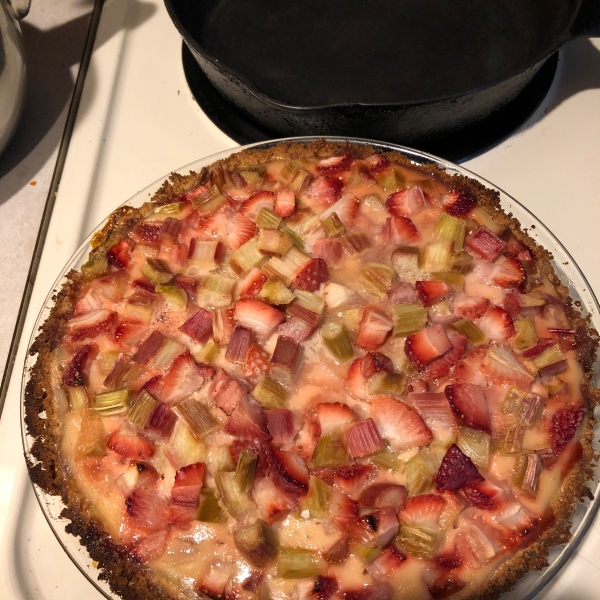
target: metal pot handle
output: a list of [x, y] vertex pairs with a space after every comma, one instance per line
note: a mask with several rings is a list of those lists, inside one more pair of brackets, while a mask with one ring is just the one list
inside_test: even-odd
[[28, 13], [30, 8], [31, 0], [8, 0], [8, 2], [11, 6], [14, 12], [17, 19], [21, 19], [25, 17]]
[[571, 37], [595, 37], [600, 36], [600, 2], [597, 0], [582, 0], [579, 11], [570, 29]]

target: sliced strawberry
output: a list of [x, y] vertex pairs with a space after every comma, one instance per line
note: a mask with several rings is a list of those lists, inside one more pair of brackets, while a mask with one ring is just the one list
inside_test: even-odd
[[290, 443], [294, 438], [296, 431], [293, 414], [289, 409], [273, 409], [265, 411], [268, 431], [272, 438], [272, 442], [275, 447], [281, 446], [283, 444]]
[[222, 346], [228, 345], [235, 327], [234, 312], [233, 308], [227, 308], [225, 309], [219, 309], [214, 312], [213, 333], [213, 338], [216, 343]]
[[333, 488], [331, 492], [329, 507], [329, 512], [335, 524], [344, 532], [346, 525], [357, 517], [359, 512], [358, 503], [345, 494], [337, 488]]
[[338, 588], [337, 580], [333, 577], [317, 575], [314, 581], [314, 586], [306, 600], [328, 600], [337, 592]]
[[261, 518], [267, 523], [272, 523], [282, 518], [291, 510], [297, 507], [297, 503], [295, 498], [278, 488], [270, 478], [260, 478], [254, 485], [252, 493], [253, 498], [259, 509], [261, 514]]
[[394, 366], [392, 360], [384, 354], [380, 352], [369, 352], [361, 359], [361, 364], [362, 372], [365, 377], [369, 378], [377, 372], [382, 371], [382, 370], [390, 373], [394, 372]]
[[377, 350], [385, 341], [393, 326], [392, 322], [386, 315], [372, 307], [367, 307], [364, 311], [359, 327], [356, 343], [359, 347], [368, 350]]
[[132, 550], [133, 555], [139, 562], [146, 563], [162, 555], [166, 550], [171, 532], [166, 528], [141, 539], [137, 542]]
[[366, 545], [371, 546], [384, 547], [397, 534], [399, 527], [398, 519], [394, 510], [392, 507], [383, 507], [364, 515], [350, 521], [347, 526], [348, 533], [353, 540]]
[[391, 577], [402, 566], [406, 559], [406, 557], [397, 547], [391, 544], [386, 547], [383, 550], [371, 564], [368, 569], [369, 573], [375, 578], [378, 579], [382, 577]]
[[452, 596], [464, 588], [466, 584], [456, 576], [445, 573], [440, 573], [428, 586], [429, 592], [434, 600], [441, 600]]
[[467, 214], [476, 206], [477, 202], [475, 197], [472, 193], [465, 190], [454, 190], [449, 193], [442, 196], [442, 205], [447, 213], [455, 217], [461, 217]]
[[253, 268], [248, 274], [238, 285], [238, 295], [241, 297], [247, 297], [251, 298], [257, 296], [261, 290], [268, 277], [266, 273], [257, 268]]
[[92, 338], [96, 337], [111, 330], [116, 320], [117, 314], [107, 309], [101, 309], [97, 311], [69, 320], [69, 327], [72, 339], [75, 341]]
[[432, 433], [419, 414], [404, 402], [400, 402], [390, 397], [380, 396], [373, 398], [371, 405], [371, 415], [382, 438], [387, 439], [391, 447], [396, 451], [401, 451], [413, 447], [418, 447], [428, 444], [433, 438]]
[[421, 416], [428, 427], [434, 435], [435, 439], [443, 443], [455, 439], [458, 432], [458, 426], [450, 405], [444, 393], [424, 392], [426, 393], [410, 393], [407, 398], [408, 400]]
[[94, 289], [90, 289], [81, 299], [77, 301], [74, 314], [77, 316], [95, 312], [103, 308], [103, 301]]
[[468, 319], [472, 321], [480, 317], [488, 310], [490, 303], [488, 299], [480, 296], [470, 296], [466, 294], [459, 294], [454, 298], [453, 305], [453, 310], [457, 317]]
[[446, 506], [446, 501], [440, 495], [434, 494], [422, 494], [407, 499], [403, 509], [398, 516], [401, 523], [405, 523], [412, 524], [431, 531], [437, 531], [439, 528], [439, 519]]
[[431, 380], [446, 376], [450, 370], [464, 354], [468, 344], [468, 341], [466, 337], [454, 331], [447, 331], [448, 337], [452, 346], [451, 350], [446, 353], [442, 356], [430, 362], [421, 372], [422, 377], [427, 380]]
[[244, 395], [237, 403], [224, 427], [225, 432], [243, 439], [269, 440], [270, 436], [268, 431], [266, 419], [264, 411], [261, 405], [250, 395]]
[[515, 335], [515, 330], [512, 318], [506, 310], [498, 306], [492, 306], [487, 311], [477, 322], [479, 329], [489, 338], [493, 341], [504, 343]]
[[381, 508], [385, 506], [391, 506], [397, 514], [403, 508], [407, 495], [407, 491], [404, 485], [389, 483], [379, 483], [367, 487], [362, 493], [359, 500], [360, 506], [370, 508], [370, 507]]
[[344, 600], [393, 600], [395, 597], [394, 588], [387, 582], [377, 581], [372, 584], [357, 588], [344, 590], [343, 595]]
[[149, 417], [146, 428], [157, 433], [163, 438], [168, 439], [171, 435], [177, 421], [177, 416], [168, 404], [160, 402], [155, 407]]
[[456, 417], [460, 423], [473, 428], [491, 432], [491, 420], [484, 388], [478, 385], [467, 383], [459, 383], [455, 384], [447, 385], [444, 392]]
[[532, 381], [533, 377], [510, 350], [504, 347], [495, 347], [493, 353], [488, 352], [480, 365], [479, 369], [480, 373], [493, 382], [503, 384], [503, 383], [514, 384], [523, 389], [528, 389]]
[[226, 234], [227, 244], [232, 250], [236, 250], [256, 235], [257, 229], [255, 224], [246, 216], [240, 213], [234, 213], [230, 218], [227, 225], [227, 232]]
[[448, 297], [451, 293], [453, 289], [450, 285], [442, 281], [430, 280], [415, 282], [415, 287], [419, 297], [424, 306], [431, 306], [439, 301]]
[[269, 360], [271, 355], [258, 344], [251, 344], [248, 348], [246, 352], [243, 368], [244, 376], [253, 381], [255, 381], [262, 376], [268, 374], [270, 367]]
[[387, 219], [382, 234], [386, 243], [391, 244], [409, 244], [418, 240], [419, 238], [419, 232], [411, 219], [403, 216], [395, 216]]
[[198, 390], [203, 384], [207, 375], [214, 374], [214, 368], [206, 366], [201, 369], [189, 353], [185, 353], [176, 358], [170, 370], [164, 379], [164, 383], [161, 392], [161, 399], [166, 402], [174, 404], [188, 397]]
[[425, 198], [422, 189], [418, 185], [392, 194], [386, 199], [386, 205], [390, 213], [395, 217], [410, 217], [422, 211], [426, 207]]
[[436, 476], [436, 490], [439, 492], [447, 490], [457, 490], [473, 482], [480, 481], [484, 479], [478, 471], [471, 459], [467, 456], [453, 443], [447, 451], [443, 459]]
[[322, 206], [329, 206], [333, 204], [339, 199], [342, 187], [342, 183], [339, 181], [334, 181], [324, 176], [319, 176], [313, 180], [305, 194], [308, 199]]
[[254, 221], [262, 208], [265, 208], [274, 212], [276, 198], [275, 194], [270, 191], [262, 190], [255, 193], [242, 203], [239, 209], [239, 213], [248, 218]]
[[171, 493], [171, 503], [176, 505], [194, 508], [198, 506], [201, 489], [203, 484], [205, 469], [205, 464], [198, 462], [181, 468], [176, 472], [173, 487]]
[[511, 494], [507, 489], [497, 486], [486, 480], [482, 481], [476, 481], [465, 486], [461, 489], [461, 493], [467, 498], [471, 504], [477, 508], [485, 510], [495, 510], [510, 498]]
[[377, 352], [368, 352], [364, 357], [355, 359], [350, 366], [347, 377], [347, 390], [358, 399], [366, 399], [368, 395], [367, 390], [368, 379], [380, 370], [384, 370], [388, 372], [393, 372], [393, 363], [388, 357], [381, 353]]
[[318, 173], [322, 175], [332, 174], [336, 174], [350, 169], [353, 161], [351, 154], [344, 154], [346, 155], [332, 157], [319, 160], [316, 168]]
[[336, 468], [333, 475], [333, 484], [347, 495], [352, 496], [359, 491], [371, 480], [377, 475], [376, 470], [372, 465], [358, 464], [346, 465]]
[[111, 247], [107, 252], [108, 263], [118, 269], [124, 269], [129, 267], [131, 256], [131, 246], [129, 240], [124, 239]]
[[252, 331], [246, 327], [238, 326], [235, 328], [228, 345], [225, 357], [231, 362], [242, 364], [245, 361], [246, 355], [251, 343], [252, 337]]
[[266, 337], [272, 333], [277, 326], [283, 322], [285, 318], [282, 312], [262, 301], [257, 299], [241, 299], [236, 302], [234, 309], [234, 318], [242, 325], [251, 329], [261, 336]]
[[291, 493], [300, 493], [308, 489], [308, 482], [309, 474], [308, 469], [303, 459], [295, 452], [273, 449], [272, 454], [278, 474], [283, 481], [285, 489]]
[[179, 330], [186, 334], [194, 340], [200, 343], [205, 343], [213, 336], [213, 318], [210, 312], [203, 308], [200, 308], [188, 318], [184, 324], [179, 327]]
[[93, 360], [98, 352], [98, 346], [94, 343], [88, 343], [81, 347], [76, 351], [67, 367], [65, 368], [63, 376], [63, 383], [68, 386], [83, 386]]
[[345, 437], [349, 452], [355, 458], [367, 456], [381, 450], [382, 448], [382, 441], [373, 419], [369, 418], [354, 423], [345, 430]]
[[413, 365], [418, 368], [422, 368], [435, 359], [443, 355], [451, 349], [452, 345], [446, 331], [445, 327], [441, 324], [437, 324], [428, 327], [418, 332], [407, 337], [405, 343], [405, 351], [407, 356]]
[[405, 281], [400, 280], [400, 281], [394, 283], [388, 290], [388, 298], [392, 304], [397, 304], [416, 303], [418, 300], [417, 292], [411, 284]]
[[219, 407], [229, 415], [231, 415], [240, 400], [246, 395], [247, 391], [245, 387], [223, 369], [219, 369], [209, 389], [209, 395]]
[[332, 403], [318, 403], [315, 407], [321, 430], [321, 435], [327, 435], [333, 431], [341, 428], [354, 422], [357, 418], [356, 414], [348, 405], [338, 402]]
[[515, 288], [521, 286], [524, 282], [526, 278], [526, 273], [520, 260], [514, 257], [509, 256], [504, 261], [497, 263], [492, 275], [492, 281], [495, 285], [506, 288]]
[[482, 226], [472, 235], [467, 240], [467, 245], [480, 256], [485, 260], [492, 263], [501, 253], [504, 248], [505, 244], [499, 237], [486, 227]]
[[137, 489], [126, 498], [125, 503], [127, 512], [135, 524], [146, 528], [155, 531], [166, 528], [170, 519], [170, 513], [167, 499], [160, 494], [154, 486]]
[[329, 274], [327, 264], [325, 260], [321, 258], [314, 258], [302, 268], [293, 281], [292, 286], [295, 289], [305, 290], [311, 292], [318, 290], [322, 283], [325, 283], [329, 278]]
[[288, 217], [294, 214], [295, 210], [295, 201], [296, 201], [294, 192], [288, 189], [282, 189], [277, 194], [275, 205], [275, 213], [282, 218]]
[[135, 230], [135, 234], [143, 244], [156, 245], [160, 244], [160, 231], [162, 226], [162, 222], [145, 222], [138, 225]]
[[212, 600], [223, 600], [236, 597], [233, 590], [231, 581], [232, 571], [231, 567], [226, 568], [222, 563], [218, 562], [209, 565], [201, 576], [197, 580], [196, 586], [195, 590], [200, 597], [206, 597]]
[[328, 264], [335, 265], [343, 258], [343, 247], [340, 239], [330, 238], [328, 239], [317, 239], [313, 245], [312, 252], [314, 256], [323, 260]]
[[123, 427], [114, 431], [109, 437], [107, 443], [107, 447], [111, 449], [121, 456], [132, 459], [142, 460], [146, 460], [154, 456], [156, 449], [155, 445], [151, 441], [139, 434], [133, 429], [127, 427]]
[[456, 532], [455, 537], [457, 551], [463, 560], [463, 564], [475, 568], [479, 568], [486, 564], [496, 555], [497, 551], [492, 538], [485, 534], [490, 534], [494, 533], [481, 521], [476, 524], [472, 521], [465, 521]]
[[366, 165], [371, 175], [377, 174], [389, 168], [390, 166], [390, 162], [388, 158], [381, 154], [374, 154], [364, 160], [365, 165]]
[[316, 322], [314, 325], [297, 316], [292, 316], [289, 320], [278, 327], [276, 331], [279, 335], [286, 336], [296, 340], [298, 342], [306, 341], [316, 329]]
[[320, 214], [320, 219], [325, 221], [334, 211], [345, 228], [350, 229], [353, 225], [359, 206], [360, 201], [353, 193], [346, 193], [342, 197]]
[[553, 450], [557, 455], [564, 451], [569, 442], [572, 440], [586, 413], [585, 407], [581, 406], [574, 407], [558, 411], [552, 416], [549, 432]]

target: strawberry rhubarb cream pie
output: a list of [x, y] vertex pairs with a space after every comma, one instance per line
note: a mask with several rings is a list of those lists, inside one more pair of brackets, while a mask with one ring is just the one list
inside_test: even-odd
[[461, 175], [451, 175], [434, 165], [417, 166], [400, 153], [376, 153], [370, 146], [320, 142], [242, 151], [188, 176], [174, 175], [141, 208], [121, 207], [92, 239], [92, 250], [79, 271], [70, 271], [30, 352], [38, 357], [26, 389], [26, 423], [33, 442], [29, 464], [32, 480], [47, 493], [63, 497], [69, 532], [79, 536], [114, 592], [127, 599], [189, 598], [283, 600], [422, 600], [446, 598], [497, 598], [529, 570], [545, 566], [548, 548], [568, 540], [569, 519], [591, 476], [593, 409], [599, 393], [590, 386], [597, 335], [582, 318], [553, 270], [549, 256], [499, 206], [498, 194]]

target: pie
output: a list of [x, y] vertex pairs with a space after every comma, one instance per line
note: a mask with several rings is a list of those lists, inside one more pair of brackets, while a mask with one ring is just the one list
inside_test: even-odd
[[29, 458], [30, 478], [46, 492], [63, 498], [70, 531], [79, 537], [115, 593], [127, 599], [190, 598], [283, 600], [497, 598], [529, 570], [544, 567], [549, 547], [567, 541], [570, 516], [583, 495], [592, 469], [593, 409], [600, 395], [590, 384], [598, 339], [552, 268], [551, 257], [500, 206], [497, 193], [462, 175], [451, 175], [433, 164], [418, 166], [400, 153], [380, 153], [367, 146], [321, 141], [242, 151], [188, 176], [174, 174], [142, 208], [120, 207], [94, 236], [86, 263], [69, 273], [29, 354], [37, 356], [25, 393], [26, 422], [33, 444]]

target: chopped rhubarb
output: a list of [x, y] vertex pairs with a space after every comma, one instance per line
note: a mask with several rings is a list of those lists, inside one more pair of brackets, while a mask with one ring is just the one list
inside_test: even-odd
[[230, 416], [237, 404], [243, 397], [247, 393], [247, 389], [233, 377], [224, 370], [219, 369], [209, 389], [209, 394], [216, 404]]
[[269, 433], [275, 446], [279, 446], [292, 440], [295, 434], [295, 427], [293, 413], [288, 409], [273, 409], [265, 411], [267, 421], [267, 425]]
[[162, 403], [158, 403], [149, 417], [146, 428], [157, 433], [164, 438], [169, 438], [175, 426], [177, 420], [177, 416], [173, 411], [169, 405]]
[[498, 257], [504, 248], [505, 244], [499, 237], [486, 227], [482, 226], [471, 236], [467, 240], [467, 245], [480, 256], [487, 261], [492, 262]]
[[403, 508], [407, 495], [407, 491], [405, 486], [391, 483], [378, 483], [365, 488], [360, 497], [359, 502], [361, 506], [366, 507], [382, 508], [386, 506], [392, 507], [397, 514]]
[[186, 334], [194, 340], [200, 343], [205, 343], [213, 334], [213, 318], [210, 312], [203, 308], [200, 308], [188, 318], [184, 324], [179, 327], [179, 330]]
[[253, 565], [260, 568], [264, 568], [277, 556], [278, 550], [278, 541], [275, 532], [263, 520], [258, 520], [248, 526], [240, 528], [234, 531], [233, 536], [234, 543], [238, 549], [249, 561]]
[[227, 347], [227, 351], [225, 357], [231, 362], [242, 364], [245, 361], [247, 352], [251, 342], [252, 336], [252, 331], [246, 327], [238, 326], [235, 329]]
[[373, 419], [369, 418], [352, 424], [345, 431], [346, 444], [351, 455], [356, 458], [370, 455], [382, 449], [382, 442]]
[[176, 414], [180, 416], [185, 422], [196, 440], [200, 440], [218, 427], [219, 423], [210, 413], [210, 412], [200, 401], [189, 398], [179, 403], [175, 409]]
[[296, 360], [298, 356], [299, 344], [296, 340], [290, 337], [282, 335], [278, 335], [277, 342], [270, 361], [273, 369], [282, 369], [288, 371], [292, 371], [296, 363]]

